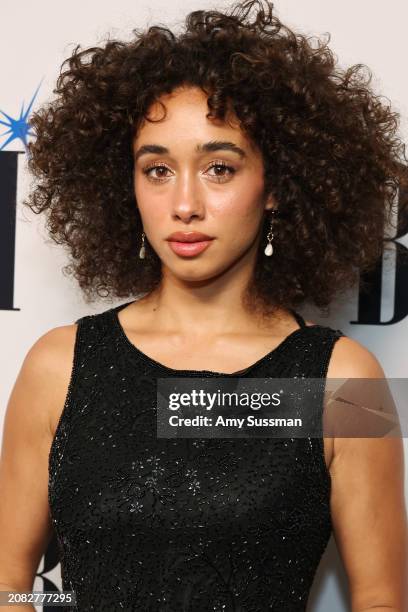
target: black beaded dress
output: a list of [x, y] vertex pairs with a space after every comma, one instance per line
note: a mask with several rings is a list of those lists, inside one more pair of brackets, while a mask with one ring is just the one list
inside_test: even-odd
[[[325, 378], [334, 342], [344, 333], [322, 325], [307, 326], [298, 312], [291, 311], [300, 326], [279, 345], [248, 368], [229, 374], [205, 370], [178, 370], [167, 367], [140, 351], [127, 337], [116, 313], [130, 302], [78, 319], [73, 366], [67, 396], [50, 449], [48, 497], [51, 517], [59, 549], [63, 590], [75, 591], [77, 604], [69, 610], [153, 612], [304, 612], [310, 590], [320, 560], [332, 531], [330, 508], [331, 477], [325, 463], [323, 438], [158, 438], [156, 428], [156, 379], [167, 377], [270, 377]], [[322, 419], [323, 399], [315, 405], [317, 419]]]

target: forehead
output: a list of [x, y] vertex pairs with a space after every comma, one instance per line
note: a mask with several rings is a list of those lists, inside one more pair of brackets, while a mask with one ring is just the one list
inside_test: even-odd
[[207, 95], [201, 88], [190, 86], [182, 86], [170, 93], [161, 95], [149, 108], [146, 114], [151, 121], [143, 119], [133, 141], [138, 143], [153, 139], [170, 140], [174, 145], [183, 140], [199, 141], [214, 138], [228, 137], [241, 146], [251, 146], [246, 135], [239, 125], [239, 121], [233, 111], [229, 109], [224, 120], [218, 119], [213, 119], [206, 117], [209, 111], [207, 100]]

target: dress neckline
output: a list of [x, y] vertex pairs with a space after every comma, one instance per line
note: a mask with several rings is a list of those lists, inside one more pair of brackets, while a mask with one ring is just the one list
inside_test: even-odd
[[305, 330], [317, 326], [315, 325], [308, 326], [301, 315], [293, 309], [289, 309], [299, 326], [299, 327], [289, 334], [275, 347], [246, 368], [230, 373], [208, 370], [196, 370], [190, 369], [186, 370], [174, 368], [165, 365], [151, 357], [138, 348], [128, 337], [119, 319], [118, 312], [134, 301], [132, 301], [113, 307], [108, 312], [115, 331], [118, 338], [130, 353], [142, 359], [149, 364], [166, 373], [175, 376], [181, 376], [209, 377], [214, 376], [231, 377], [244, 376], [268, 359], [277, 354], [285, 348]]

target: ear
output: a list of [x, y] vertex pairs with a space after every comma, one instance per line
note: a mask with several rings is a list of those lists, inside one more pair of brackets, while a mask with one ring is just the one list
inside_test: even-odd
[[270, 193], [267, 197], [265, 201], [265, 210], [270, 210], [275, 209], [277, 208], [277, 204], [275, 199], [273, 195]]

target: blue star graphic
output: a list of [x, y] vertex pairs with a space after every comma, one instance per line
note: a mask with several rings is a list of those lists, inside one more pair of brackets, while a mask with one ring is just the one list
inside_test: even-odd
[[16, 139], [22, 140], [25, 149], [27, 153], [27, 136], [36, 136], [30, 129], [30, 125], [28, 120], [28, 116], [43, 80], [42, 79], [35, 92], [26, 111], [24, 111], [24, 101], [23, 101], [19, 118], [15, 119], [1, 110], [0, 111], [6, 118], [8, 122], [0, 120], [0, 124], [9, 128], [6, 132], [0, 135], [1, 136], [10, 135], [0, 148], [0, 151], [6, 147], [11, 142]]

